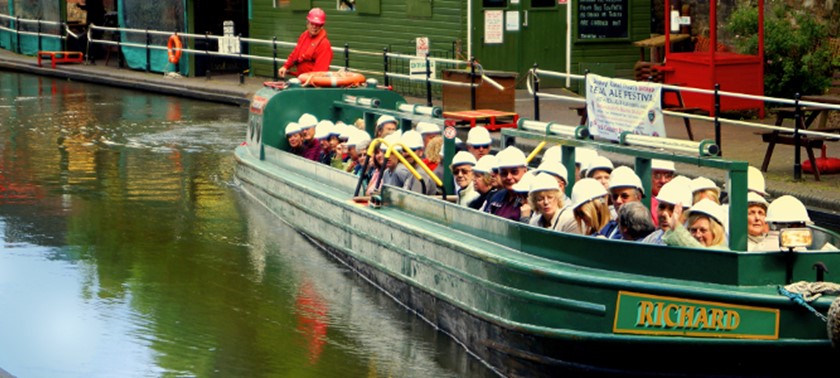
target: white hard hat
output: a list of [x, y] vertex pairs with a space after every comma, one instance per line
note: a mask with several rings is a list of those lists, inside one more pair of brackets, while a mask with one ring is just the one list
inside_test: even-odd
[[437, 124], [429, 122], [418, 122], [416, 129], [421, 135], [430, 133], [439, 134], [441, 133], [441, 129]]
[[555, 161], [544, 161], [538, 166], [537, 170], [539, 173], [543, 173], [562, 178], [567, 184], [569, 182], [568, 177], [568, 173], [566, 167], [559, 162]]
[[464, 151], [458, 151], [454, 156], [450, 167], [454, 167], [462, 165], [470, 165], [474, 166], [478, 163], [475, 158], [471, 153]]
[[716, 191], [720, 195], [721, 190], [712, 180], [705, 177], [699, 176], [701, 177], [697, 177], [691, 181], [691, 189], [692, 193], [694, 193], [701, 190], [705, 190], [710, 189]]
[[572, 195], [571, 199], [573, 204], [573, 209], [576, 209], [588, 201], [598, 197], [606, 196], [608, 193], [601, 183], [596, 180], [589, 178], [584, 178], [577, 182], [576, 182], [572, 190]]
[[295, 122], [291, 122], [286, 126], [285, 130], [285, 134], [287, 137], [293, 134], [299, 133], [302, 130], [299, 124]]
[[512, 186], [512, 191], [519, 193], [528, 193], [530, 189], [531, 183], [534, 179], [535, 175], [534, 171], [526, 171], [522, 176], [519, 181]]
[[489, 155], [482, 156], [477, 162], [473, 170], [474, 172], [483, 173], [491, 173], [496, 166], [497, 162], [497, 158], [493, 155], [487, 154]]
[[340, 121], [336, 123], [336, 129], [338, 130], [339, 134], [339, 138], [348, 138], [358, 130], [360, 130], [358, 128], [345, 124]]
[[407, 147], [412, 150], [416, 150], [424, 148], [423, 140], [421, 134], [414, 130], [409, 130], [402, 134], [400, 141]]
[[599, 156], [596, 150], [588, 148], [582, 147], [577, 147], [575, 150], [575, 163], [579, 165], [583, 170], [587, 167], [590, 160], [597, 156]]
[[658, 159], [651, 159], [651, 170], [659, 170], [666, 171], [675, 172], [675, 165], [673, 161]]
[[308, 113], [303, 113], [299, 118], [298, 122], [297, 122], [300, 126], [302, 130], [309, 129], [307, 128], [315, 127], [318, 122], [317, 118], [313, 115]]
[[770, 203], [767, 209], [767, 213], [766, 222], [779, 223], [784, 223], [801, 222], [812, 223], [812, 222], [804, 205], [801, 201], [794, 197], [789, 195], [783, 195]]
[[631, 168], [624, 166], [620, 166], [611, 172], [608, 188], [611, 189], [622, 187], [630, 187], [637, 188], [644, 196], [644, 189], [641, 180]]
[[380, 143], [380, 149], [384, 151], [388, 149], [389, 146], [394, 146], [394, 151], [402, 151], [402, 147], [396, 143], [400, 142], [401, 134], [399, 133], [393, 133], [388, 135], [384, 139], [385, 143]]
[[591, 178], [591, 172], [598, 170], [605, 170], [608, 172], [612, 172], [615, 167], [611, 161], [607, 158], [603, 156], [596, 156], [590, 159], [586, 168], [586, 176]]
[[749, 191], [753, 191], [763, 196], [768, 196], [765, 190], [765, 179], [762, 172], [757, 168], [752, 166], [748, 166], [747, 175], [747, 187]]
[[516, 167], [522, 167], [527, 166], [526, 158], [524, 153], [518, 148], [514, 146], [510, 146], [499, 152], [496, 156], [497, 158], [497, 168]]
[[549, 148], [545, 151], [541, 160], [543, 162], [548, 162], [548, 161], [561, 163], [562, 159], [562, 146], [556, 145]]
[[469, 130], [466, 142], [466, 144], [471, 145], [490, 145], [492, 142], [489, 132], [485, 127], [481, 126], [475, 126]]
[[376, 122], [376, 126], [378, 127], [386, 123], [393, 123], [397, 124], [398, 123], [396, 119], [392, 116], [388, 115], [383, 115], [378, 118]]
[[726, 220], [727, 218], [723, 206], [720, 205], [711, 200], [704, 198], [692, 206], [686, 213], [689, 216], [696, 213], [703, 214], [715, 219], [715, 220], [726, 228], [727, 223]]
[[331, 121], [325, 120], [327, 121], [318, 122], [315, 128], [315, 133], [314, 138], [319, 139], [323, 139], [328, 137], [331, 133], [334, 126]]
[[535, 192], [551, 190], [555, 190], [559, 191], [560, 189], [559, 185], [556, 179], [550, 175], [545, 173], [538, 173], [531, 182], [529, 192], [533, 193]]
[[689, 208], [692, 204], [693, 200], [690, 185], [691, 180], [684, 176], [678, 176], [662, 186], [659, 193], [656, 197], [659, 202], [664, 202], [673, 205], [680, 203], [685, 208]]
[[358, 148], [364, 148], [368, 145], [371, 140], [370, 136], [363, 130], [352, 128], [356, 131], [350, 131], [346, 145], [351, 146], [355, 146]]
[[764, 197], [756, 193], [752, 192], [748, 192], [747, 195], [747, 199], [748, 205], [757, 204], [762, 205], [765, 209], [768, 207], [768, 203]]

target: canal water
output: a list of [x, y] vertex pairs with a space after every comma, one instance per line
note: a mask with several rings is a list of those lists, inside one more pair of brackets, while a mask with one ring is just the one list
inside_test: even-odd
[[231, 151], [244, 139], [247, 112], [244, 108], [0, 71], [0, 369], [19, 377], [153, 377], [164, 376], [235, 377], [485, 377], [496, 376], [462, 348], [328, 257], [324, 252], [237, 191], [231, 183], [234, 164]]

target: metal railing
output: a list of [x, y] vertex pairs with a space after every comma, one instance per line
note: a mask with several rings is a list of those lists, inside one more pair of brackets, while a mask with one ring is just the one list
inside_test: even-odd
[[[809, 136], [840, 140], [840, 134], [811, 130], [803, 128], [804, 111], [803, 107], [810, 106], [833, 110], [840, 110], [840, 105], [801, 100], [798, 92], [793, 99], [788, 99], [725, 91], [720, 90], [720, 85], [716, 84], [714, 90], [665, 84], [660, 84], [662, 88], [677, 92], [689, 92], [714, 96], [714, 110], [712, 115], [708, 116], [674, 111], [662, 110], [662, 114], [672, 116], [711, 122], [714, 124], [715, 144], [722, 156], [721, 133], [721, 127], [723, 123], [762, 130], [775, 131], [793, 134], [794, 142], [794, 179], [799, 180], [802, 174], [800, 149], [802, 145], [801, 136]], [[793, 128], [726, 118], [721, 116], [721, 103], [723, 97], [760, 101], [762, 104], [768, 103], [794, 106], [794, 124]], [[582, 98], [539, 92], [539, 76], [541, 75], [578, 80], [585, 80], [587, 75], [568, 74], [560, 72], [539, 69], [535, 67], [530, 70], [526, 79], [528, 92], [534, 97], [534, 109], [535, 119], [539, 120], [539, 98], [546, 98], [558, 99], [576, 103], [586, 103], [586, 99]]]

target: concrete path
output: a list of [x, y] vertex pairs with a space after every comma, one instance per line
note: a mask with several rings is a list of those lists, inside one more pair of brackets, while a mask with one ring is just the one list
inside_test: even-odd
[[[59, 65], [55, 70], [48, 66], [38, 67], [36, 58], [19, 55], [0, 49], [0, 69], [109, 85], [246, 106], [254, 93], [270, 78], [246, 77], [242, 84], [238, 75], [217, 75], [209, 79], [203, 77], [189, 78], [165, 78], [163, 74], [117, 68], [115, 61], [106, 66], [99, 60], [96, 65], [78, 64]], [[809, 206], [830, 213], [840, 213], [840, 174], [825, 174], [818, 183], [812, 175], [803, 173], [802, 180], [793, 181], [794, 147], [778, 145], [766, 173], [767, 190], [774, 198], [787, 193], [796, 196]], [[756, 167], [761, 167], [766, 147], [755, 130], [748, 127], [723, 124], [721, 133], [723, 156], [735, 160], [743, 160]], [[574, 110], [569, 108], [575, 103], [562, 100], [542, 98], [540, 110], [542, 120], [574, 125], [579, 124], [579, 118]], [[678, 173], [691, 177], [699, 175], [707, 176], [720, 184], [724, 181], [722, 172], [678, 164]], [[517, 90], [515, 109], [522, 117], [533, 118], [534, 112], [532, 98], [525, 90]], [[692, 120], [692, 127], [695, 139], [714, 139], [714, 128], [710, 122]], [[667, 117], [666, 130], [669, 137], [688, 138], [681, 118]], [[840, 158], [840, 142], [828, 142], [827, 156]], [[630, 160], [617, 156], [605, 154], [619, 164], [629, 164]], [[749, 120], [771, 124], [775, 118], [771, 114], [762, 120]], [[407, 98], [410, 103], [426, 103], [424, 98]], [[552, 89], [547, 92], [572, 94], [562, 89]], [[802, 161], [808, 159], [803, 148]], [[434, 105], [442, 105], [438, 99]]]

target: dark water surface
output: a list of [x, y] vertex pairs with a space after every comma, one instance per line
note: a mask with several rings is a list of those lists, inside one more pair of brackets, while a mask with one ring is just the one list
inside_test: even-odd
[[0, 71], [0, 278], [0, 368], [20, 377], [147, 377], [170, 376], [265, 377], [483, 377], [494, 375], [450, 340], [333, 261], [325, 253], [239, 193], [231, 181], [234, 164], [231, 151], [243, 140], [247, 109]]

